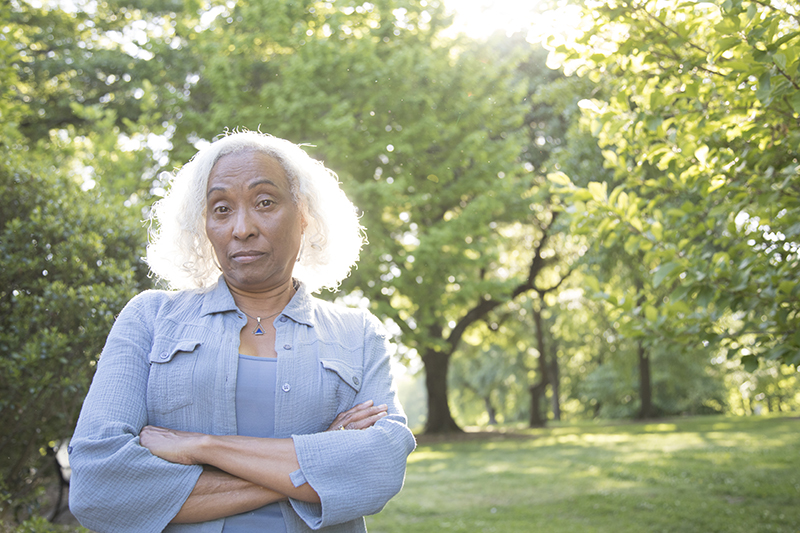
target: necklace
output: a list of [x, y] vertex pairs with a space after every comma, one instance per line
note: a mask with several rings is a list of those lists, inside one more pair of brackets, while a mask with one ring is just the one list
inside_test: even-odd
[[[257, 325], [255, 329], [251, 332], [256, 336], [264, 335], [265, 333], [261, 323], [261, 317], [254, 317], [246, 313], [243, 313], [248, 317], [257, 321]], [[281, 310], [271, 315], [264, 317], [264, 321], [281, 313]]]

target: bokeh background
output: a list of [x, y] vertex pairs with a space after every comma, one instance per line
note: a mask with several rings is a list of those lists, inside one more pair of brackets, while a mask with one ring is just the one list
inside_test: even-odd
[[797, 366], [800, 361], [800, 162], [800, 9], [795, 1], [466, 2], [433, 0], [9, 0], [0, 4], [0, 514], [6, 524], [57, 517], [69, 474], [63, 455], [106, 335], [124, 302], [143, 289], [159, 286], [143, 263], [148, 210], [169, 186], [170, 176], [201, 147], [229, 129], [261, 130], [299, 143], [336, 173], [360, 212], [369, 240], [357, 268], [337, 292], [320, 295], [377, 313], [396, 338], [395, 370], [412, 428], [426, 436], [499, 428], [510, 431], [597, 420], [646, 420], [690, 415], [749, 416], [796, 412], [800, 406]]

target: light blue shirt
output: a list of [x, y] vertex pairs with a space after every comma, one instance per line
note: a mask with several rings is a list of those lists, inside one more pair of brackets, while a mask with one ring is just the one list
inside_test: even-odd
[[[173, 464], [154, 456], [139, 444], [138, 432], [147, 424], [217, 435], [237, 435], [235, 404], [240, 330], [247, 322], [222, 279], [206, 293], [147, 291], [132, 299], [119, 316], [107, 340], [69, 448], [71, 468], [70, 509], [84, 526], [98, 532], [168, 532], [221, 533], [223, 520], [192, 524], [168, 525], [189, 496], [203, 467]], [[390, 346], [381, 323], [367, 311], [341, 307], [312, 297], [301, 285], [293, 299], [275, 320], [277, 357], [275, 404], [275, 437], [293, 439], [300, 467], [290, 478], [296, 487], [308, 482], [320, 496], [321, 504], [292, 500], [280, 503], [288, 533], [318, 530], [333, 533], [365, 532], [363, 516], [376, 513], [402, 488], [407, 457], [416, 446], [392, 383], [389, 358]], [[388, 405], [389, 414], [367, 430], [325, 432], [337, 414], [367, 400]]]
[[[259, 357], [239, 354], [236, 394], [237, 435], [266, 438], [274, 438], [274, 404], [277, 358]], [[222, 533], [250, 533], [254, 532], [273, 533], [287, 533], [280, 504], [276, 502], [248, 512], [226, 517]]]

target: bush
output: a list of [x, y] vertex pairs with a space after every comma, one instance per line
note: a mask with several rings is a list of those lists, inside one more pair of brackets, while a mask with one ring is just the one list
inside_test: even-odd
[[23, 520], [36, 512], [45, 479], [53, 479], [55, 472], [48, 451], [59, 440], [70, 436], [94, 370], [94, 365], [116, 315], [129, 298], [147, 285], [147, 269], [137, 260], [143, 253], [144, 233], [135, 222], [136, 214], [119, 206], [103, 204], [97, 193], [85, 192], [65, 173], [65, 157], [49, 144], [38, 149], [11, 144], [0, 147], [0, 194], [5, 205], [0, 213], [0, 395], [0, 516]]

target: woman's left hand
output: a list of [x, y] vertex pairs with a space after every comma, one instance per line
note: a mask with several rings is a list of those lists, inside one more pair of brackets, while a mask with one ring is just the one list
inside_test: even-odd
[[199, 445], [205, 434], [174, 430], [150, 425], [144, 427], [140, 433], [140, 444], [148, 449], [154, 455], [171, 462], [186, 465], [199, 464], [193, 457], [193, 450]]
[[372, 400], [359, 404], [345, 412], [340, 413], [334, 420], [327, 431], [346, 429], [365, 429], [370, 427], [382, 418], [388, 414], [388, 409], [386, 404], [374, 406]]

